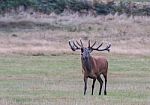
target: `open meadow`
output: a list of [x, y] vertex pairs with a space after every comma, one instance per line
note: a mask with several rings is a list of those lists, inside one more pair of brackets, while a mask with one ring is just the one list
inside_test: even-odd
[[[0, 17], [0, 105], [149, 105], [150, 103], [150, 17], [136, 17], [127, 17], [124, 15], [111, 15], [94, 17], [90, 15], [86, 16], [78, 16], [78, 14], [69, 14], [65, 13], [60, 15], [50, 14], [52, 15], [43, 15], [33, 14], [32, 16], [26, 13], [16, 16], [11, 15], [7, 17]], [[92, 55], [100, 55], [104, 56], [108, 59], [109, 65], [108, 76], [107, 95], [98, 96], [99, 84], [96, 80], [94, 95], [91, 95], [91, 88], [92, 82], [89, 78], [88, 83], [87, 95], [83, 96], [83, 77], [80, 58], [80, 52], [72, 52], [68, 45], [68, 40], [72, 39], [79, 40], [81, 37], [86, 47], [87, 40], [91, 39], [93, 43], [96, 39], [99, 42], [104, 42], [104, 46], [108, 43], [112, 44], [110, 53], [104, 52], [93, 52]]]
[[108, 85], [107, 86], [108, 95], [106, 96], [103, 95], [99, 96], [98, 93], [99, 88], [99, 84], [97, 81], [96, 84], [94, 94], [92, 97], [91, 92], [91, 88], [92, 82], [89, 78], [88, 85], [87, 96], [83, 96], [83, 78], [81, 70], [81, 67], [79, 55], [69, 55], [47, 56], [1, 56], [0, 59], [0, 104], [3, 105], [100, 105], [149, 105], [150, 103], [150, 70], [149, 66], [150, 62], [150, 58], [148, 57], [127, 56], [121, 55], [110, 55], [108, 56], [109, 62]]

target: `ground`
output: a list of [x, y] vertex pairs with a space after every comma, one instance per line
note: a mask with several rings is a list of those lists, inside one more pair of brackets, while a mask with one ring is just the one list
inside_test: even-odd
[[[150, 55], [150, 17], [127, 17], [124, 15], [118, 16], [117, 14], [113, 16], [111, 15], [94, 17], [92, 16], [78, 16], [78, 14], [62, 14], [61, 16], [53, 14], [49, 15], [33, 15], [23, 14], [25, 15], [2, 17], [0, 19], [0, 89], [0, 104], [3, 105], [97, 105], [101, 104], [106, 105], [149, 105], [150, 91]], [[87, 42], [90, 38], [94, 43], [95, 39], [98, 43], [104, 42], [104, 47], [110, 42], [112, 45], [110, 53], [106, 52], [93, 52], [92, 56], [104, 56], [108, 59], [109, 65], [108, 77], [107, 96], [103, 95], [99, 96], [98, 93], [99, 89], [99, 85], [97, 81], [95, 87], [94, 96], [91, 96], [91, 87], [92, 81], [88, 79], [88, 88], [86, 97], [83, 94], [83, 77], [80, 58], [80, 52], [72, 52], [68, 45], [68, 40], [72, 39], [79, 40], [81, 37], [86, 47]]]
[[100, 97], [98, 94], [99, 88], [99, 84], [100, 83], [96, 82], [94, 94], [92, 97], [91, 92], [91, 88], [92, 82], [89, 78], [88, 83], [88, 88], [86, 96], [83, 95], [83, 75], [81, 69], [80, 59], [79, 55], [63, 55], [56, 56], [1, 56], [0, 59], [0, 99], [0, 104], [3, 105], [86, 105], [96, 105], [100, 104], [109, 105], [127, 105], [125, 104], [132, 105], [149, 105], [150, 101], [149, 102], [150, 94], [150, 79], [149, 74], [150, 70], [149, 66], [150, 62], [150, 58], [144, 57], [130, 56], [109, 54], [108, 57], [109, 63], [108, 82], [107, 91], [108, 93], [106, 97], [103, 93]]

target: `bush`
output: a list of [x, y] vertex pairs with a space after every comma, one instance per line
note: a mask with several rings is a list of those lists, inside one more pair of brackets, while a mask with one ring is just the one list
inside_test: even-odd
[[43, 12], [48, 14], [52, 12], [58, 13], [62, 13], [66, 7], [67, 1], [68, 0], [49, 0], [45, 1], [41, 0], [36, 0], [34, 3], [34, 4], [33, 8], [37, 11]]
[[120, 14], [127, 13], [125, 14], [132, 15], [130, 14], [137, 15], [150, 15], [150, 7], [144, 7], [139, 9], [138, 7], [133, 9], [129, 6], [132, 5], [131, 2], [126, 1], [122, 1], [117, 5], [113, 2], [107, 4], [99, 3], [95, 3], [93, 6], [92, 3], [85, 0], [0, 0], [0, 12], [1, 14], [7, 12], [11, 12], [9, 11], [13, 9], [16, 10], [19, 6], [23, 6], [25, 10], [29, 8], [33, 8], [36, 11], [42, 12], [46, 14], [50, 14], [50, 13], [54, 12], [58, 14], [62, 13], [65, 9], [70, 10], [76, 12], [89, 11], [91, 10], [96, 12], [99, 15], [106, 15], [110, 13], [114, 14], [114, 13], [118, 12]]
[[34, 2], [31, 0], [1, 0], [0, 3], [0, 12], [9, 12], [9, 10], [14, 9], [15, 9], [16, 11], [17, 7], [21, 6], [21, 5], [25, 7], [26, 10], [29, 6], [32, 6]]

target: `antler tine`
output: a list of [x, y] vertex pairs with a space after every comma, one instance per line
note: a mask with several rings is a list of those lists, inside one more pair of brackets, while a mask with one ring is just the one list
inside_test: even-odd
[[94, 45], [95, 47], [96, 42], [96, 40], [91, 47], [92, 49], [93, 47]]
[[70, 48], [74, 51], [77, 49], [73, 48], [75, 47], [71, 45], [71, 41], [69, 39], [69, 44]]
[[107, 46], [107, 50], [109, 53], [110, 49], [109, 49], [111, 46], [110, 42], [109, 45]]
[[81, 49], [75, 44], [74, 40], [73, 42], [74, 46], [78, 49]]
[[112, 46], [111, 45], [110, 43], [106, 48], [102, 49], [98, 49], [98, 51], [103, 51], [107, 50], [109, 53], [110, 49], [108, 49]]
[[75, 51], [79, 49], [81, 49], [73, 42], [75, 41], [72, 41], [73, 45], [72, 46], [70, 39], [69, 41], [69, 45], [72, 50]]
[[80, 38], [81, 47], [83, 47], [83, 44], [81, 39]]
[[79, 45], [79, 43], [76, 39], [76, 43], [81, 47], [82, 47], [80, 43]]
[[98, 49], [103, 45], [103, 41], [97, 48]]
[[90, 48], [90, 39], [88, 42], [88, 48]]
[[107, 50], [109, 52], [110, 51], [109, 47], [110, 49], [111, 45], [110, 43], [104, 50], [102, 48], [102, 51]]

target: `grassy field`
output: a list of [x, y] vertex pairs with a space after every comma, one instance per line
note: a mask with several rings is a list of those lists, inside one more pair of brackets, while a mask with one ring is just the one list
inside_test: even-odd
[[[35, 14], [31, 15], [26, 13], [16, 15], [8, 14], [8, 16], [0, 16], [0, 105], [149, 105], [150, 103], [150, 38], [150, 17], [142, 16], [144, 17], [128, 17], [125, 15], [116, 15], [99, 16], [95, 17], [90, 15], [86, 16], [87, 15], [80, 16], [78, 13], [72, 14], [65, 13], [60, 15], [52, 14], [48, 15], [40, 14]], [[98, 43], [103, 42], [105, 47], [107, 43], [112, 43], [111, 52], [109, 53], [100, 53], [92, 52], [96, 55], [102, 55], [107, 57], [109, 62], [108, 83], [108, 96], [98, 95], [99, 87], [99, 83], [96, 81], [94, 96], [91, 96], [91, 86], [92, 82], [89, 78], [88, 85], [88, 89], [86, 97], [83, 94], [83, 76], [81, 68], [80, 56], [79, 52], [71, 52], [71, 51], [68, 45], [68, 40], [73, 39], [79, 40], [81, 37], [85, 46], [89, 38], [93, 43], [96, 39]]]
[[107, 88], [108, 92], [107, 96], [102, 95], [98, 96], [99, 85], [97, 81], [96, 83], [94, 95], [95, 96], [91, 96], [91, 85], [92, 81], [90, 79], [88, 82], [88, 89], [86, 97], [83, 94], [83, 78], [81, 70], [80, 58], [79, 55], [63, 55], [52, 56], [23, 56], [19, 55], [11, 56], [13, 55], [7, 56], [0, 56], [0, 104], [3, 105], [97, 105], [101, 104], [106, 105], [150, 105], [150, 65], [150, 57], [144, 57], [124, 55], [104, 54], [108, 58], [109, 62], [108, 83], [108, 87]]

